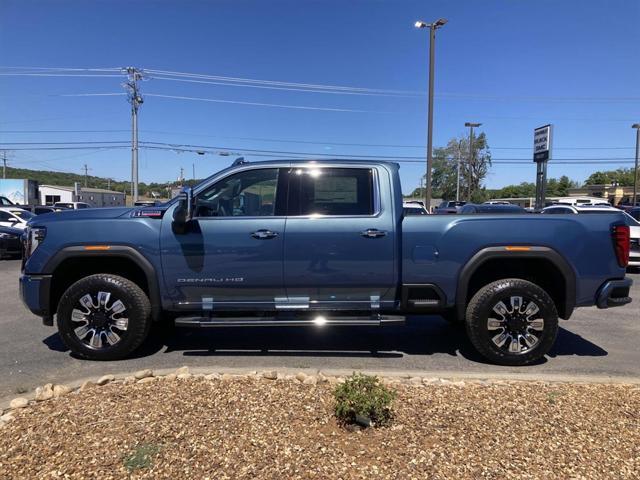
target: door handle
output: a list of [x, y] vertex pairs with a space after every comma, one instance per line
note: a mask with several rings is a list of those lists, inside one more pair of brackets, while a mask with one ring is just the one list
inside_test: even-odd
[[261, 240], [266, 239], [270, 239], [274, 238], [278, 236], [278, 233], [265, 229], [261, 229], [251, 233], [251, 236], [255, 239], [259, 239]]
[[378, 238], [386, 236], [387, 232], [385, 231], [380, 230], [376, 229], [368, 229], [362, 232], [361, 231], [361, 235], [367, 238]]

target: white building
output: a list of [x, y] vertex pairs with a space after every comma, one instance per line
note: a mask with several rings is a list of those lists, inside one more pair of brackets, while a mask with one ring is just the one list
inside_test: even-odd
[[44, 205], [52, 205], [57, 202], [83, 202], [87, 203], [93, 207], [102, 207], [125, 206], [125, 193], [103, 189], [79, 187], [76, 195], [75, 187], [44, 185], [39, 185], [40, 203]]

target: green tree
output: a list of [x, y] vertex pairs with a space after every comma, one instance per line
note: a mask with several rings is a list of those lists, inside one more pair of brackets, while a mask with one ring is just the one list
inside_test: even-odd
[[632, 186], [634, 182], [634, 168], [618, 168], [617, 170], [601, 171], [596, 172], [590, 175], [585, 182], [586, 185], [597, 185], [617, 183], [621, 186]]
[[[486, 176], [491, 165], [491, 154], [487, 143], [486, 134], [482, 133], [475, 138], [473, 143], [474, 149], [473, 161], [469, 161], [469, 145], [468, 138], [463, 137], [450, 139], [446, 147], [434, 149], [433, 158], [432, 181], [433, 197], [448, 200], [455, 200], [458, 177], [458, 162], [460, 162], [460, 199], [483, 199], [489, 195], [482, 187], [482, 183]], [[413, 191], [413, 196], [421, 196], [423, 192], [418, 189]]]

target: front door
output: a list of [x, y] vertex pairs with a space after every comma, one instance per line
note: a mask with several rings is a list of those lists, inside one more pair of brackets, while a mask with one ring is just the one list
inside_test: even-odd
[[185, 310], [243, 310], [247, 311], [273, 308], [275, 299], [284, 295], [283, 274], [282, 270], [285, 217], [278, 213], [287, 192], [281, 192], [280, 168], [248, 168], [217, 180], [195, 193], [193, 220], [189, 223], [187, 233], [175, 234], [171, 229], [172, 208], [167, 212], [162, 228], [161, 245], [164, 280], [170, 295], [177, 308]]
[[284, 247], [284, 275], [288, 304], [280, 308], [305, 308], [323, 310], [367, 310], [390, 307], [394, 304], [397, 280], [393, 202], [387, 187], [381, 197], [381, 184], [390, 185], [389, 171], [380, 167], [363, 167], [324, 166], [304, 168], [293, 167], [290, 171], [289, 204]]

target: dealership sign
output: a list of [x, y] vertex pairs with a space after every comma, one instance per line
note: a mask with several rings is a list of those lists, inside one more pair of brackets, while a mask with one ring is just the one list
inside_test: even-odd
[[552, 135], [552, 125], [549, 124], [535, 129], [534, 132], [534, 153], [533, 157], [535, 162], [545, 161], [549, 160], [550, 156]]

